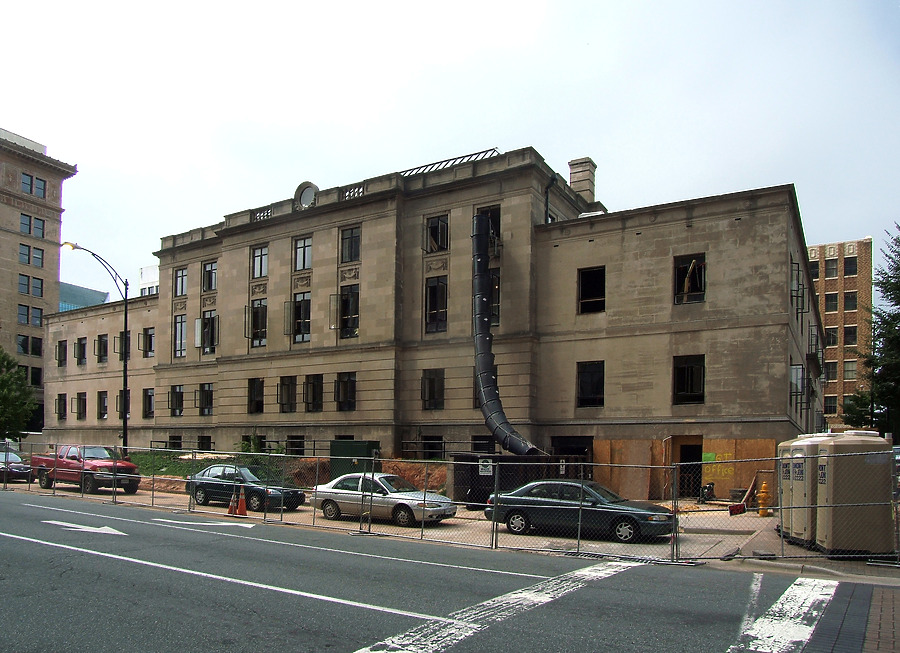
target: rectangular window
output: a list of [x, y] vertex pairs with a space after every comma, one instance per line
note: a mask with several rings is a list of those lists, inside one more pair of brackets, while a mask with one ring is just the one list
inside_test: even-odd
[[108, 334], [100, 334], [94, 342], [95, 355], [98, 363], [104, 363], [108, 362], [108, 353], [109, 349]]
[[24, 355], [28, 353], [29, 343], [29, 336], [18, 334], [17, 337], [17, 353]]
[[804, 370], [802, 365], [792, 364], [790, 368], [790, 405], [796, 408], [802, 409], [805, 404], [804, 398], [805, 390]]
[[155, 414], [155, 388], [145, 388], [142, 392], [142, 414], [143, 418], [153, 418]]
[[43, 308], [31, 307], [31, 325], [38, 327], [42, 326], [42, 322]]
[[856, 380], [857, 366], [857, 359], [844, 360], [844, 365], [843, 380], [847, 381], [851, 381]]
[[837, 415], [837, 396], [833, 395], [826, 395], [824, 398], [824, 407], [823, 411], [825, 415]]
[[268, 276], [268, 245], [253, 247], [251, 253], [251, 278], [260, 278]]
[[838, 259], [834, 258], [830, 259], [825, 259], [825, 279], [833, 278], [837, 278], [838, 274]]
[[831, 293], [825, 293], [825, 312], [838, 312], [838, 293], [833, 292]]
[[87, 337], [79, 337], [76, 341], [74, 349], [74, 356], [77, 366], [85, 365], [87, 360]]
[[359, 284], [346, 285], [341, 287], [340, 298], [340, 338], [353, 338], [358, 337], [359, 329]]
[[704, 402], [705, 374], [705, 355], [693, 355], [691, 356], [676, 356], [673, 360], [673, 404], [695, 404]]
[[445, 445], [443, 436], [439, 435], [422, 435], [422, 451], [423, 459], [443, 459], [445, 456]]
[[77, 420], [85, 420], [87, 412], [87, 401], [85, 392], [77, 392], [75, 399], [75, 412]]
[[247, 399], [248, 397], [247, 410], [248, 414], [258, 414], [264, 412], [264, 379], [260, 378], [250, 378], [248, 381], [248, 390]]
[[25, 173], [21, 173], [21, 192], [28, 194], [33, 194], [34, 182], [33, 176]]
[[359, 261], [361, 254], [361, 227], [357, 226], [348, 228], [341, 229], [341, 257], [340, 262], [345, 263]]
[[58, 367], [65, 367], [67, 364], [67, 340], [61, 340], [57, 342], [56, 353], [56, 359]]
[[294, 240], [294, 271], [307, 270], [312, 268], [312, 262], [311, 258], [312, 250], [312, 237], [301, 237]]
[[19, 263], [27, 265], [30, 264], [31, 258], [31, 249], [28, 245], [19, 243]]
[[187, 268], [179, 268], [174, 271], [174, 277], [173, 296], [183, 296], [187, 294]]
[[26, 305], [18, 305], [18, 313], [17, 320], [18, 324], [29, 325], [29, 307]]
[[857, 300], [858, 296], [856, 291], [848, 291], [844, 293], [844, 311], [856, 311], [858, 306]]
[[604, 361], [577, 362], [577, 390], [576, 407], [604, 407], [604, 383], [605, 365]]
[[144, 358], [155, 357], [155, 327], [148, 327], [143, 329], [141, 341], [141, 349]]
[[43, 280], [32, 276], [31, 292], [32, 296], [37, 297], [43, 297]]
[[838, 377], [838, 365], [837, 361], [825, 361], [824, 366], [824, 374], [826, 382], [832, 381], [836, 381]]
[[32, 223], [32, 234], [35, 238], [39, 238], [43, 239], [45, 235], [45, 220], [38, 218], [33, 218]]
[[425, 333], [447, 332], [447, 309], [448, 299], [447, 276], [427, 277], [425, 284]]
[[311, 295], [308, 291], [307, 292], [295, 293], [292, 305], [287, 312], [292, 318], [290, 332], [295, 343], [306, 342], [310, 342], [311, 326]]
[[67, 396], [64, 392], [57, 395], [56, 400], [56, 413], [57, 419], [61, 421], [66, 420], [67, 416]]
[[213, 383], [202, 383], [199, 387], [199, 399], [198, 403], [199, 407], [199, 412], [201, 416], [211, 416], [213, 413], [213, 402], [214, 398], [213, 391]]
[[267, 299], [252, 300], [249, 310], [249, 337], [251, 341], [251, 347], [261, 347], [267, 344]]
[[305, 455], [305, 437], [302, 435], [291, 434], [287, 436], [285, 452], [288, 455], [299, 456]]
[[334, 388], [334, 399], [336, 403], [338, 411], [354, 411], [356, 408], [356, 372], [339, 372], [335, 381]]
[[18, 276], [18, 292], [25, 295], [29, 294], [30, 288], [30, 277], [26, 275], [20, 274]]
[[297, 409], [297, 376], [281, 376], [277, 391], [279, 409], [281, 413], [294, 413]]
[[491, 282], [491, 325], [496, 326], [500, 324], [501, 293], [500, 280], [500, 268], [491, 268], [489, 271]]
[[170, 415], [172, 417], [179, 417], [183, 415], [184, 407], [184, 394], [183, 385], [171, 385], [168, 399]]
[[32, 219], [30, 215], [24, 214], [20, 214], [20, 233], [25, 234], [31, 234], [32, 230]]
[[97, 419], [103, 420], [108, 418], [108, 391], [97, 391]]
[[209, 292], [217, 290], [217, 261], [204, 262], [202, 266], [201, 287], [201, 292]]
[[597, 267], [578, 270], [578, 314], [605, 312], [605, 266]]
[[35, 178], [34, 183], [34, 195], [37, 197], [42, 199], [46, 197], [46, 181], [39, 178]]
[[857, 326], [844, 326], [844, 346], [857, 346]]
[[215, 310], [203, 311], [201, 318], [195, 322], [195, 339], [203, 354], [211, 354], [215, 353], [218, 339], [218, 317]]
[[30, 348], [30, 355], [39, 357], [43, 357], [42, 338], [38, 337], [31, 337]]
[[850, 256], [844, 258], [844, 276], [856, 276], [858, 273], [858, 264], [856, 256]]
[[706, 279], [706, 268], [705, 253], [699, 253], [675, 257], [674, 261], [675, 297], [675, 304], [695, 303], [705, 301]]
[[312, 374], [306, 375], [303, 387], [303, 399], [305, 408], [305, 412], [321, 412], [323, 409], [323, 394], [324, 387], [322, 374]]
[[424, 248], [427, 253], [431, 253], [445, 251], [449, 249], [449, 224], [447, 214], [426, 219], [425, 240], [425, 244]]
[[838, 344], [839, 335], [837, 327], [825, 327], [825, 347], [836, 347]]
[[34, 267], [42, 268], [44, 259], [44, 250], [40, 248], [32, 248], [31, 263]]
[[173, 342], [173, 356], [176, 358], [186, 357], [186, 315], [174, 315]]
[[421, 397], [423, 410], [444, 410], [444, 389], [445, 369], [425, 369], [422, 371], [421, 384]]
[[32, 367], [30, 371], [31, 371], [31, 386], [42, 386], [42, 376], [43, 370], [39, 367]]
[[809, 268], [811, 276], [813, 280], [817, 280], [819, 277], [819, 260], [811, 260], [809, 263]]

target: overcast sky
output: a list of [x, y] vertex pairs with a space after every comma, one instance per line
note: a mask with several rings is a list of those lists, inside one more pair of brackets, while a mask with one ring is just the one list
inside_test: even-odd
[[[597, 198], [613, 211], [787, 183], [796, 185], [808, 245], [873, 236], [877, 250], [900, 217], [900, 126], [900, 0], [714, 1], [398, 2], [91, 2], [34, 2], [5, 4], [0, 52], [8, 68], [0, 105], [0, 127], [47, 145], [49, 156], [78, 166], [79, 173], [64, 184], [63, 236], [99, 253], [127, 278], [135, 296], [142, 267], [155, 265], [161, 237], [220, 222], [222, 216], [289, 198], [306, 179], [325, 189], [497, 146], [503, 152], [531, 145], [566, 179], [570, 160], [588, 155], [597, 163]], [[63, 251], [61, 280], [118, 294], [103, 269], [85, 253]]]

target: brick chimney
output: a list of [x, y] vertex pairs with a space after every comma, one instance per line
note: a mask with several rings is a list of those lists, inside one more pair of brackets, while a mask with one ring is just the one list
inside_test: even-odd
[[581, 196], [589, 203], [595, 202], [595, 177], [596, 165], [591, 158], [585, 157], [570, 161], [568, 164], [570, 169], [570, 187]]

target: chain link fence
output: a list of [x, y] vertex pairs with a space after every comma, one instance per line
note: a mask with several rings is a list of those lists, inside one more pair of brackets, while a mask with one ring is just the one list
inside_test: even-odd
[[[708, 461], [661, 466], [617, 465], [580, 462], [564, 458], [535, 461], [470, 457], [458, 461], [316, 456], [129, 447], [127, 454], [117, 447], [96, 448], [80, 444], [75, 452], [55, 443], [25, 443], [0, 453], [3, 489], [15, 489], [203, 514], [216, 518], [237, 517], [343, 531], [356, 535], [383, 535], [480, 547], [674, 561], [739, 558], [876, 558], [900, 561], [900, 531], [898, 527], [898, 478], [892, 452], [821, 453], [749, 460]], [[733, 487], [735, 478], [753, 478], [747, 487]], [[735, 469], [754, 471], [735, 475]]]

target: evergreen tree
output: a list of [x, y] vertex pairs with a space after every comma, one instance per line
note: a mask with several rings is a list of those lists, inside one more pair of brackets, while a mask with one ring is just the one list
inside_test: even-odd
[[883, 434], [889, 432], [900, 438], [900, 225], [894, 224], [897, 234], [892, 236], [889, 231], [887, 245], [881, 250], [886, 262], [874, 272], [874, 285], [881, 295], [883, 305], [872, 308], [872, 339], [870, 351], [861, 357], [861, 378], [866, 381], [869, 389], [859, 390], [845, 400], [842, 418], [850, 426], [875, 428]]
[[17, 360], [8, 354], [0, 346], [0, 438], [7, 438], [18, 439], [19, 434], [24, 430], [36, 406], [32, 390], [27, 384], [25, 372], [19, 366]]

